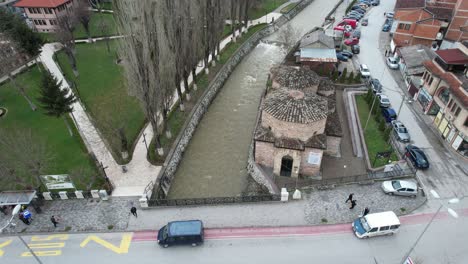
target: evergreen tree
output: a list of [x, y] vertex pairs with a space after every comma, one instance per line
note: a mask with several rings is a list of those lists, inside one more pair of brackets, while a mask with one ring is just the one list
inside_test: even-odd
[[74, 136], [72, 130], [66, 118], [66, 114], [72, 112], [73, 110], [72, 104], [77, 100], [68, 88], [60, 89], [62, 82], [58, 82], [56, 78], [52, 76], [49, 72], [45, 71], [43, 75], [42, 82], [40, 89], [40, 96], [37, 100], [41, 103], [41, 107], [45, 110], [45, 115], [52, 116], [58, 118], [63, 117], [68, 130], [69, 130], [70, 136]]
[[344, 68], [344, 69], [341, 76], [340, 77], [339, 82], [341, 83], [345, 83], [346, 78], [347, 74], [347, 68]]
[[355, 80], [354, 79], [355, 83], [361, 83], [361, 74], [360, 71], [357, 75], [356, 73]]
[[354, 72], [352, 71], [349, 76], [347, 80], [348, 85], [349, 84], [352, 84], [354, 81]]

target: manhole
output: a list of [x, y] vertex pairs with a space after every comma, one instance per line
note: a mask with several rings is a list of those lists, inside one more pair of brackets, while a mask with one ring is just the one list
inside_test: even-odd
[[3, 107], [0, 107], [0, 117], [2, 117], [6, 115], [7, 111], [7, 109]]

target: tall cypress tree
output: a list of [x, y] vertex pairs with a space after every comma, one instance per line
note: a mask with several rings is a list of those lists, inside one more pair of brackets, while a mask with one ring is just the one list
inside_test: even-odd
[[68, 130], [69, 130], [70, 136], [74, 136], [72, 130], [66, 118], [66, 113], [71, 113], [73, 110], [72, 104], [77, 101], [75, 97], [68, 88], [60, 89], [62, 82], [58, 82], [56, 78], [52, 76], [49, 72], [45, 71], [43, 75], [42, 82], [40, 89], [40, 96], [38, 99], [46, 115], [51, 116], [58, 118], [63, 117]]

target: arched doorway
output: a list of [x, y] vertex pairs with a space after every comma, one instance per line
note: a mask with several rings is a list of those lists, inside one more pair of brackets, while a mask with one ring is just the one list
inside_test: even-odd
[[292, 170], [293, 164], [293, 159], [291, 156], [287, 155], [282, 158], [281, 163], [280, 176], [291, 177]]

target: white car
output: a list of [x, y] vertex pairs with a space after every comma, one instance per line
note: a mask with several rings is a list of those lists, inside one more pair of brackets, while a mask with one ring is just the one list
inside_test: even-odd
[[370, 71], [366, 64], [360, 64], [360, 68], [359, 69], [362, 77], [365, 78], [369, 78], [371, 76]]
[[382, 184], [382, 188], [385, 193], [391, 195], [396, 195], [407, 196], [416, 197], [418, 192], [417, 184], [416, 183], [412, 181], [402, 180], [392, 180], [388, 181], [384, 181]]
[[388, 57], [386, 61], [386, 62], [390, 69], [398, 69], [399, 67], [399, 65], [397, 61], [392, 57]]
[[385, 95], [381, 93], [378, 93], [376, 94], [379, 100], [380, 104], [381, 107], [386, 108], [390, 107], [390, 102], [389, 98]]

